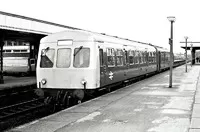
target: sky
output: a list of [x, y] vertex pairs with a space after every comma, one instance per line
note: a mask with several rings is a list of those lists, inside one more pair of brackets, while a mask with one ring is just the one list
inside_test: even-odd
[[[173, 49], [174, 53], [184, 53], [184, 50], [180, 48], [183, 44], [179, 43], [185, 40], [184, 36], [188, 36], [188, 41], [196, 41], [200, 42], [200, 11], [199, 4], [200, 6], [200, 1], [196, 0], [53, 0], [20, 0], [16, 1], [12, 0], [7, 0], [2, 2], [1, 0], [0, 11], [21, 15], [60, 24], [73, 27], [100, 33], [107, 33], [105, 34], [116, 36], [146, 43], [150, 43], [156, 45], [167, 48], [169, 49], [170, 27], [170, 23], [167, 18], [169, 16], [175, 16], [176, 20], [173, 25], [173, 36], [174, 40], [173, 45]], [[189, 46], [191, 43], [188, 43]]]

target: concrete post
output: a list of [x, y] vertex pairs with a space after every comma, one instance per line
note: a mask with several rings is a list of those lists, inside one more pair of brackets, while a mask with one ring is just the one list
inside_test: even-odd
[[187, 41], [188, 37], [186, 35], [185, 37], [186, 42], [185, 55], [185, 72], [187, 72]]

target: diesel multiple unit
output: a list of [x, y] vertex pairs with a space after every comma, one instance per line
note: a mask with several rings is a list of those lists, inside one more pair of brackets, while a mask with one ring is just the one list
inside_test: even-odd
[[62, 98], [62, 100], [66, 100], [66, 97], [72, 97], [81, 100], [84, 98], [85, 94], [90, 93], [103, 89], [108, 89], [114, 85], [122, 83], [127, 82], [135, 78], [160, 71], [169, 68], [169, 61], [170, 56], [169, 51], [163, 48], [149, 44], [146, 44], [139, 42], [108, 35], [79, 30], [70, 30], [62, 32], [56, 33], [43, 38], [41, 41], [38, 55], [37, 72], [37, 85], [40, 90], [40, 95], [55, 98]]

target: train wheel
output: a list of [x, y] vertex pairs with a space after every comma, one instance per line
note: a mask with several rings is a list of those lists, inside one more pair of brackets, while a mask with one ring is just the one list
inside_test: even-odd
[[33, 92], [38, 96], [42, 98], [44, 97], [44, 91], [40, 88], [37, 89]]
[[77, 100], [82, 100], [84, 98], [85, 94], [86, 93], [82, 90], [78, 89], [76, 90], [74, 90], [73, 95], [73, 97], [79, 99]]

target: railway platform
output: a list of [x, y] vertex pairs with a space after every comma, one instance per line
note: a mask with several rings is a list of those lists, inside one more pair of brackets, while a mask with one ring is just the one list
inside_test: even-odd
[[4, 84], [0, 84], [0, 91], [10, 89], [21, 87], [33, 85], [36, 85], [36, 77], [20, 77], [8, 76], [4, 76]]
[[196, 132], [200, 130], [200, 76], [200, 66], [196, 65], [192, 66], [193, 67], [188, 66], [188, 71], [186, 74], [184, 65], [173, 69], [173, 87], [169, 89], [169, 71], [165, 72], [146, 79], [126, 87], [112, 92], [102, 96], [67, 109], [52, 115], [15, 128], [7, 131], [16, 132], [85, 132], [106, 132], [110, 131], [121, 132]]

